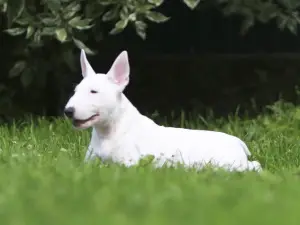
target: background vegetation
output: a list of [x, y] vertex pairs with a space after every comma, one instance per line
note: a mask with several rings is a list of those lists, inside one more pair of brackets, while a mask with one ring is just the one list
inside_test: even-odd
[[[285, 51], [290, 52], [297, 48], [297, 28], [299, 21], [299, 0], [257, 0], [253, 1], [237, 0], [185, 0], [179, 1], [145, 0], [51, 0], [44, 1], [25, 0], [0, 0], [1, 16], [0, 27], [2, 31], [0, 35], [1, 40], [0, 111], [2, 118], [15, 118], [26, 113], [53, 116], [61, 115], [61, 111], [74, 86], [81, 78], [78, 64], [79, 48], [85, 49], [97, 71], [105, 72], [115, 56], [123, 49], [128, 49], [134, 78], [127, 94], [142, 111], [153, 111], [157, 109], [163, 111], [178, 110], [184, 108], [188, 110], [194, 109], [201, 112], [208, 107], [215, 107], [216, 111], [222, 113], [235, 110], [240, 103], [248, 111], [253, 105], [250, 100], [254, 97], [260, 104], [264, 105], [278, 99], [278, 93], [285, 92], [289, 100], [295, 100], [294, 87], [298, 80], [298, 63], [289, 62], [293, 66], [285, 64], [279, 69], [280, 63], [263, 59], [248, 60], [241, 59], [230, 61], [213, 57], [213, 61], [208, 57], [197, 58], [200, 53], [219, 53], [250, 52], [268, 52], [267, 45], [272, 52]], [[227, 98], [226, 106], [222, 105], [224, 94]], [[167, 53], [171, 54], [165, 60], [161, 57]], [[170, 92], [166, 94], [164, 90], [168, 85]], [[153, 54], [152, 59], [141, 57]], [[172, 71], [175, 61], [180, 61]], [[274, 30], [281, 31], [274, 35]]]

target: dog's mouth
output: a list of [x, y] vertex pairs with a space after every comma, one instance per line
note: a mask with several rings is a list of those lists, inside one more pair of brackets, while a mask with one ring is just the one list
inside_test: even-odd
[[99, 118], [99, 114], [96, 114], [92, 116], [87, 119], [83, 120], [73, 119], [73, 125], [76, 127], [87, 127], [91, 125], [93, 125], [91, 124]]

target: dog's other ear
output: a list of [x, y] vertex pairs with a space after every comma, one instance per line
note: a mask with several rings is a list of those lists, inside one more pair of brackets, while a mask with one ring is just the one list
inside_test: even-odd
[[93, 75], [97, 74], [95, 72], [88, 61], [84, 50], [82, 49], [81, 48], [80, 62], [81, 66], [82, 76], [84, 77], [92, 75]]
[[123, 91], [126, 86], [128, 85], [129, 81], [130, 68], [128, 59], [128, 55], [127, 51], [122, 51], [115, 60], [113, 64], [107, 74], [108, 78], [114, 83], [119, 86], [121, 92], [122, 91]]

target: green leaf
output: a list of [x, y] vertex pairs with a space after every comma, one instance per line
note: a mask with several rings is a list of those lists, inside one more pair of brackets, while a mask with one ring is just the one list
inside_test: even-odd
[[41, 22], [47, 26], [52, 26], [59, 25], [61, 24], [58, 24], [59, 19], [58, 18], [50, 17], [44, 17], [46, 18], [42, 18], [41, 21]]
[[[272, 19], [277, 15], [278, 10], [276, 7], [274, 11], [274, 9], [275, 8], [270, 5], [268, 5], [264, 4], [263, 6], [263, 10], [260, 10], [260, 12], [257, 16], [258, 20], [263, 23], [267, 23], [268, 22]], [[249, 15], [253, 14], [253, 10], [249, 9], [248, 15]]]
[[85, 9], [85, 13], [84, 11], [86, 17], [91, 18], [95, 18], [93, 19], [100, 17], [102, 14], [103, 16], [104, 10], [105, 12], [106, 7], [99, 4], [98, 5], [96, 1], [92, 3], [86, 5]]
[[195, 9], [200, 2], [200, 0], [183, 0], [183, 1], [189, 8], [193, 10], [194, 9]]
[[136, 21], [137, 18], [136, 13], [133, 13], [129, 15], [128, 18], [129, 21]]
[[8, 27], [10, 27], [15, 20], [21, 15], [24, 10], [25, 6], [25, 0], [11, 0], [7, 1], [7, 13]]
[[41, 32], [41, 35], [50, 36], [52, 36], [56, 34], [56, 29], [58, 28], [54, 27], [44, 27]]
[[285, 27], [287, 23], [289, 18], [285, 15], [284, 14], [280, 14], [277, 18], [277, 25], [280, 30], [283, 30]]
[[289, 11], [297, 10], [297, 9], [299, 6], [299, 1], [295, 0], [279, 0], [279, 4], [281, 4]]
[[32, 83], [34, 74], [32, 72], [30, 69], [25, 69], [22, 74], [20, 79], [22, 84], [24, 88], [26, 88]]
[[5, 33], [7, 33], [12, 36], [17, 36], [22, 34], [27, 30], [24, 28], [17, 27], [19, 28], [13, 28], [4, 30]]
[[123, 29], [115, 27], [108, 33], [111, 35], [115, 35], [120, 33], [124, 30]]
[[141, 21], [136, 21], [135, 24], [135, 29], [138, 36], [140, 36], [144, 41], [146, 38], [146, 34], [147, 24], [145, 22]]
[[118, 3], [118, 0], [98, 0], [98, 4], [105, 6], [106, 6]]
[[156, 6], [157, 7], [161, 5], [164, 1], [165, 0], [148, 0], [148, 2]]
[[104, 22], [111, 21], [117, 18], [118, 18], [119, 14], [118, 11], [119, 13], [118, 7], [116, 7], [106, 12], [102, 17], [102, 21]]
[[72, 18], [77, 12], [75, 11], [71, 11], [64, 13], [64, 15], [63, 16], [65, 20], [68, 20]]
[[295, 20], [291, 19], [290, 19], [287, 24], [287, 27], [290, 31], [292, 33], [295, 35], [297, 35], [298, 28], [297, 23]]
[[27, 61], [19, 60], [21, 61], [17, 61], [11, 69], [10, 69], [8, 77], [11, 78], [17, 77], [18, 76], [23, 72], [25, 68], [27, 63], [25, 62]]
[[145, 30], [147, 28], [147, 24], [145, 22], [141, 21], [137, 21], [136, 20], [135, 25], [138, 29]]
[[123, 19], [125, 20], [121, 20], [116, 23], [115, 26], [116, 27], [120, 29], [125, 29], [126, 25], [127, 27], [128, 21], [127, 19]]
[[[278, 16], [278, 11], [280, 11], [280, 8], [279, 10], [278, 5], [270, 2], [264, 2], [261, 7], [262, 9], [259, 14], [258, 17], [261, 22], [265, 23]], [[250, 10], [250, 15], [253, 14], [253, 10]]]
[[70, 26], [79, 30], [84, 30], [89, 29], [94, 26], [92, 25], [94, 24], [90, 25], [90, 22], [93, 20], [91, 19], [82, 19], [80, 18], [82, 17], [78, 16], [76, 17], [75, 17], [68, 22], [68, 23]]
[[55, 34], [57, 39], [58, 40], [62, 43], [66, 41], [68, 36], [67, 32], [65, 28], [59, 28], [55, 30]]
[[75, 26], [77, 22], [81, 20], [81, 16], [77, 16], [68, 21], [69, 25], [73, 26], [71, 25], [75, 24]]
[[[68, 20], [72, 18], [75, 14], [81, 10], [81, 5], [77, 2], [75, 1], [71, 3], [66, 7], [65, 7], [63, 11], [63, 15], [64, 19]], [[87, 7], [90, 5], [88, 4], [86, 7]]]
[[0, 12], [5, 13], [6, 13], [7, 9], [7, 4], [5, 0], [1, 0], [0, 3]]
[[24, 17], [23, 19], [19, 18], [20, 19], [16, 19], [15, 22], [16, 23], [20, 25], [25, 26], [29, 24], [29, 22], [26, 17], [26, 20]]
[[226, 16], [230, 16], [232, 14], [237, 12], [237, 8], [236, 5], [232, 4], [228, 4], [224, 6], [222, 10], [224, 15]]
[[244, 19], [241, 26], [241, 31], [240, 31], [242, 35], [245, 35], [250, 28], [251, 27], [253, 26], [255, 22], [254, 17], [249, 17], [245, 19]]
[[136, 29], [136, 32], [138, 35], [139, 36], [144, 40], [146, 39], [146, 31], [142, 30]]
[[34, 17], [25, 9], [24, 9], [22, 13], [14, 22], [19, 24], [23, 26], [28, 26], [28, 25], [33, 23], [36, 22]]
[[33, 39], [35, 43], [36, 44], [40, 44], [41, 40], [41, 30], [37, 30], [34, 34], [34, 38]]
[[80, 40], [73, 37], [74, 44], [80, 49], [82, 49], [88, 54], [93, 55], [96, 53], [93, 51], [89, 48], [81, 41]]
[[165, 22], [169, 20], [169, 17], [167, 17], [161, 13], [160, 12], [150, 11], [146, 13], [146, 18], [149, 20], [153, 22], [160, 23], [161, 23]]
[[33, 34], [35, 30], [36, 29], [32, 26], [28, 26], [27, 29], [26, 35], [26, 39], [29, 39]]
[[81, 5], [77, 2], [76, 1], [72, 2], [64, 8], [63, 12], [65, 13], [63, 14], [74, 13], [73, 15], [81, 9]]
[[155, 7], [155, 5], [151, 4], [144, 4], [140, 6], [135, 8], [135, 11], [139, 13], [144, 14], [150, 10], [154, 9]]
[[120, 12], [120, 17], [121, 19], [125, 19], [129, 17], [129, 12], [128, 7], [124, 6], [123, 7]]
[[55, 14], [61, 9], [61, 4], [60, 0], [47, 0], [46, 3], [49, 9]]
[[109, 32], [109, 34], [114, 35], [115, 35], [123, 31], [127, 25], [128, 23], [128, 19], [124, 19], [126, 20], [120, 20], [116, 23], [114, 28]]

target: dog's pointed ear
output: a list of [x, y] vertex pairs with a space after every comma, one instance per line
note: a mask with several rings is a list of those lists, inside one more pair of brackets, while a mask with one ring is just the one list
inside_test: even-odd
[[88, 61], [84, 50], [82, 49], [81, 48], [80, 62], [81, 66], [82, 76], [84, 77], [92, 75], [93, 75], [97, 74], [95, 72]]
[[128, 59], [128, 55], [127, 51], [122, 51], [115, 60], [113, 64], [107, 74], [108, 78], [114, 83], [119, 86], [121, 91], [123, 91], [126, 86], [128, 85], [129, 81], [130, 68]]

